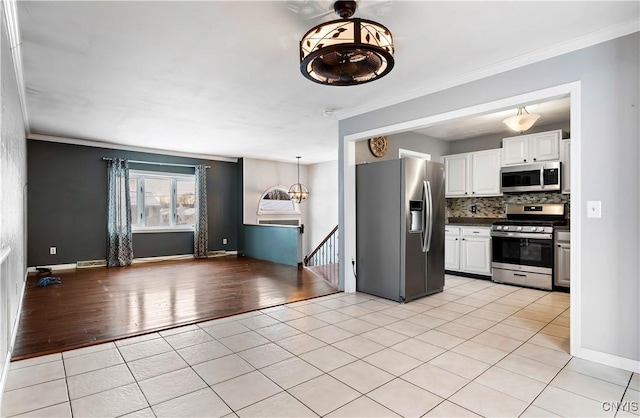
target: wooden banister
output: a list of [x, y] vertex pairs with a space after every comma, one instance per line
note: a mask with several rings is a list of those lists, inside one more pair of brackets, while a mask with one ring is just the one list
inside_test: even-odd
[[309, 262], [309, 261], [320, 249], [335, 233], [338, 229], [338, 225], [336, 225], [332, 230], [321, 242], [309, 255], [304, 257], [304, 265], [307, 266]]

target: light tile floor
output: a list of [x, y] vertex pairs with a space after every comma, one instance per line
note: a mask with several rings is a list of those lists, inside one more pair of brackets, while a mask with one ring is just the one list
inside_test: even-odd
[[11, 363], [0, 416], [76, 417], [291, 416], [371, 417], [378, 416], [504, 416], [508, 417], [573, 416], [638, 416], [640, 375], [574, 358], [569, 355], [569, 295], [496, 284], [491, 282], [447, 275], [445, 291], [404, 305], [362, 294], [337, 294], [96, 346]]

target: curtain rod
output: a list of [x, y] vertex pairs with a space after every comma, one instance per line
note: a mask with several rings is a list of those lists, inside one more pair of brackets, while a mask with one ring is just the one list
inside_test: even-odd
[[[182, 164], [171, 163], [155, 162], [133, 160], [128, 160], [129, 163], [140, 164], [158, 165], [163, 166], [187, 167], [191, 167], [195, 169], [196, 165]], [[114, 158], [106, 157], [101, 158], [106, 161], [110, 161]], [[212, 168], [209, 166], [205, 166], [206, 169]]]

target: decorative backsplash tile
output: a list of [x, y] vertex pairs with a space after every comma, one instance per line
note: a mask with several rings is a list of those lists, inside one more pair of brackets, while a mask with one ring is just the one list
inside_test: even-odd
[[[510, 193], [502, 196], [492, 197], [446, 198], [446, 216], [449, 218], [456, 217], [499, 218], [506, 218], [505, 212], [506, 204], [531, 204], [554, 203], [566, 203], [566, 217], [570, 219], [570, 195], [551, 192], [543, 192], [539, 193]], [[476, 213], [472, 213], [472, 206], [476, 205]]]

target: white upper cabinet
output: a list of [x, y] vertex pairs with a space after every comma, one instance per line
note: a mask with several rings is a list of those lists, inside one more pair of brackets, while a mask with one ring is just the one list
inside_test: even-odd
[[546, 161], [559, 160], [560, 156], [560, 141], [564, 134], [562, 130], [543, 132], [506, 138], [503, 139], [503, 160], [502, 165], [506, 165], [525, 164]]
[[569, 194], [571, 190], [571, 167], [570, 152], [571, 140], [567, 139], [561, 141], [560, 160], [562, 163], [562, 194]]
[[500, 188], [500, 172], [502, 149], [491, 150], [461, 154], [457, 154], [444, 157], [446, 185], [445, 192], [446, 197], [494, 196], [501, 195]]

